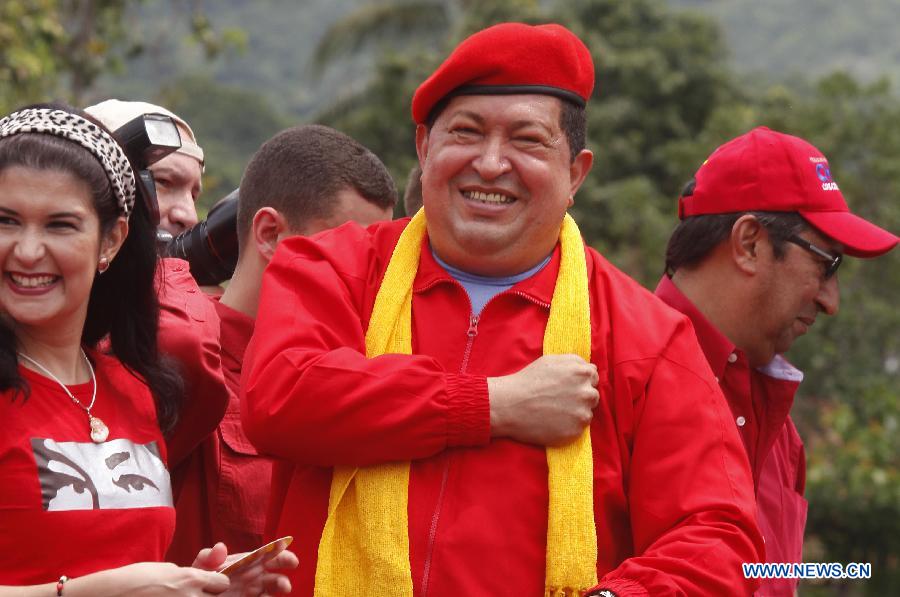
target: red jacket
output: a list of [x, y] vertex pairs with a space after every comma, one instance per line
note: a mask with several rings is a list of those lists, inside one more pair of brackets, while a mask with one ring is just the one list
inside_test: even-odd
[[[730, 407], [752, 468], [757, 498], [759, 527], [765, 538], [766, 562], [801, 562], [803, 537], [807, 514], [807, 503], [804, 498], [806, 462], [803, 444], [789, 414], [802, 374], [779, 356], [766, 368], [759, 370], [750, 368], [746, 358], [681, 292], [668, 277], [663, 277], [655, 292], [665, 302], [691, 319], [703, 350], [718, 380]], [[795, 579], [766, 579], [756, 594], [761, 597], [794, 596], [799, 581]]]
[[[478, 317], [472, 317], [465, 291], [436, 262], [424, 246], [412, 299], [413, 354], [364, 358], [364, 334], [379, 284], [405, 220], [362, 229], [351, 223], [311, 238], [292, 238], [282, 242], [265, 274], [255, 332], [245, 359], [242, 409], [246, 433], [261, 450], [291, 461], [277, 467], [273, 483], [271, 535], [293, 534], [301, 564], [291, 578], [297, 595], [312, 594], [318, 542], [324, 522], [333, 465], [366, 465], [410, 459], [409, 529], [412, 578], [416, 595], [542, 595], [544, 586], [548, 492], [545, 448], [490, 437], [487, 376], [509, 375], [538, 358], [559, 265], [558, 248], [545, 269], [491, 300]], [[763, 544], [756, 528], [750, 472], [730, 415], [687, 322], [588, 248], [587, 257], [592, 295], [592, 360], [599, 367], [601, 400], [591, 426], [595, 465], [595, 513], [599, 549], [597, 567], [602, 585], [622, 595], [729, 595], [749, 593], [755, 584], [742, 578], [740, 562], [757, 561]]]

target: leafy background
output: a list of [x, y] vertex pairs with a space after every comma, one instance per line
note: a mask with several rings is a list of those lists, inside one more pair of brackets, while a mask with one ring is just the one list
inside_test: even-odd
[[[900, 231], [900, 78], [900, 1], [840, 2], [836, 0], [442, 0], [217, 0], [5, 0], [0, 3], [0, 108], [4, 113], [23, 103], [58, 98], [83, 106], [110, 97], [156, 101], [190, 121], [209, 157], [200, 206], [205, 209], [238, 185], [244, 165], [261, 143], [281, 128], [304, 122], [325, 122], [359, 139], [387, 163], [401, 189], [415, 158], [409, 103], [413, 90], [457, 42], [468, 33], [497, 21], [562, 22], [578, 33], [593, 52], [599, 80], [589, 111], [589, 144], [596, 154], [595, 167], [576, 199], [574, 211], [589, 242], [642, 283], [653, 288], [661, 272], [664, 244], [674, 224], [678, 191], [717, 144], [760, 124], [807, 138], [825, 152], [851, 208], [894, 232]], [[810, 504], [805, 560], [873, 563], [873, 578], [868, 581], [803, 581], [802, 595], [900, 595], [900, 383], [900, 310], [900, 250], [873, 261], [850, 260], [841, 269], [842, 305], [840, 316], [822, 321], [791, 351], [790, 358], [807, 373], [793, 409], [809, 459], [807, 494]]]

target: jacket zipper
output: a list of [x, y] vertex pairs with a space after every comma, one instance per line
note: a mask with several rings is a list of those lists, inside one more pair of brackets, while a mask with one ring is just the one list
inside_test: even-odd
[[[429, 581], [431, 565], [438, 524], [441, 514], [443, 501], [449, 476], [450, 454], [446, 455], [439, 492], [429, 531], [421, 588], [421, 597], [427, 597], [427, 592]], [[470, 318], [467, 333], [467, 341], [460, 369], [461, 374], [466, 372], [470, 357], [473, 343], [478, 333], [478, 324], [481, 316], [473, 314], [470, 302]], [[491, 298], [482, 308], [482, 314], [485, 308], [498, 297], [505, 294], [513, 294], [545, 308], [550, 308], [550, 304], [540, 301], [529, 295], [519, 291], [511, 291], [507, 290], [500, 293]], [[468, 300], [468, 294], [459, 282], [455, 280], [449, 281], [461, 288]], [[433, 286], [441, 281], [436, 281], [420, 289], [420, 292]]]
[[[551, 304], [540, 300], [532, 296], [520, 291], [507, 291], [500, 294], [509, 294], [521, 297], [528, 301], [547, 309], [550, 309]], [[501, 295], [495, 295], [495, 297]]]
[[469, 327], [467, 331], [467, 336], [468, 338], [460, 370], [460, 373], [465, 373], [468, 364], [472, 346], [475, 338], [477, 335], [477, 328], [480, 317], [477, 315], [471, 315], [470, 320]]
[[[450, 457], [447, 453], [445, 460], [439, 492], [429, 531], [422, 581], [422, 597], [426, 597], [430, 573], [431, 563], [436, 534], [449, 474], [450, 462]], [[471, 313], [467, 335], [467, 341], [460, 370], [461, 374], [466, 372], [473, 343], [478, 332], [477, 328], [480, 316]]]

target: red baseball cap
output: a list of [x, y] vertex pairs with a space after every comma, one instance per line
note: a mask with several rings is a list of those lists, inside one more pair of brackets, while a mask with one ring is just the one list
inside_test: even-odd
[[692, 194], [679, 198], [679, 218], [701, 215], [753, 211], [776, 211], [797, 212], [818, 230], [843, 245], [846, 254], [857, 257], [874, 257], [890, 251], [900, 240], [897, 236], [851, 213], [831, 173], [827, 160], [817, 148], [801, 138], [771, 130], [765, 127], [758, 127], [718, 147], [697, 171]]
[[594, 67], [590, 52], [580, 39], [562, 25], [554, 24], [533, 26], [520, 23], [502, 23], [480, 31], [463, 40], [434, 73], [415, 92], [412, 103], [412, 115], [416, 124], [424, 124], [435, 105], [445, 97], [457, 95], [490, 94], [538, 94], [553, 95], [585, 107], [594, 87]]

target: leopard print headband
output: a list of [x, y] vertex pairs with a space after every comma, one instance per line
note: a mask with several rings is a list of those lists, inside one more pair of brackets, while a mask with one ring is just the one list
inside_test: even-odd
[[0, 120], [0, 139], [23, 133], [51, 134], [79, 144], [91, 152], [102, 165], [115, 193], [121, 213], [128, 218], [135, 203], [135, 177], [130, 164], [121, 146], [104, 130], [96, 124], [76, 114], [53, 108], [29, 108], [15, 112]]

